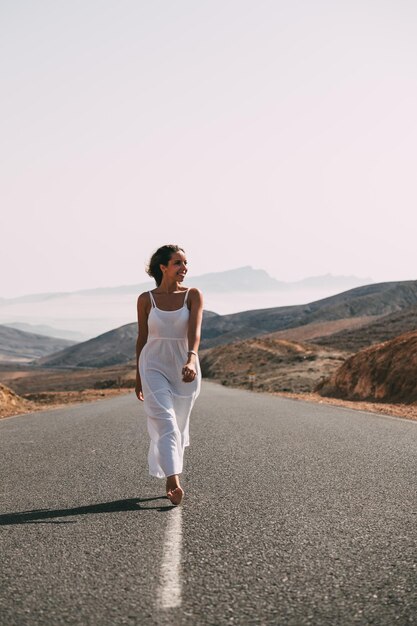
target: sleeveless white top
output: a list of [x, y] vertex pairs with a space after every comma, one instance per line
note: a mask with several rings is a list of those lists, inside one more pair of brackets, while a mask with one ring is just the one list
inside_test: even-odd
[[[152, 305], [148, 319], [148, 341], [156, 339], [168, 339], [180, 341], [187, 341], [187, 336], [189, 316], [189, 310], [187, 306], [188, 290], [185, 295], [183, 306], [179, 309], [168, 311], [162, 310], [157, 307], [152, 293], [149, 292]], [[185, 347], [188, 349], [188, 345]]]

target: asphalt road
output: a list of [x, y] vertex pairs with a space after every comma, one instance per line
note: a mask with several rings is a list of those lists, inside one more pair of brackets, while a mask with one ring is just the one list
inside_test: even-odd
[[0, 578], [0, 622], [3, 626], [48, 624], [101, 625], [137, 624], [152, 625], [327, 625], [374, 624], [379, 626], [417, 624], [417, 497], [416, 492], [417, 424], [410, 421], [225, 388], [206, 382], [192, 414], [191, 447], [187, 450], [183, 482], [187, 494], [183, 505], [175, 509], [164, 497], [164, 482], [148, 477], [146, 460], [148, 441], [143, 409], [133, 394], [104, 401], [8, 419], [0, 422], [1, 477], [0, 498], [1, 573]]

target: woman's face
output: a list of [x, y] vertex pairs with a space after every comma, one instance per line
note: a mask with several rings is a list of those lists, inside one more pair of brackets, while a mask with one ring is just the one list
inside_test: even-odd
[[187, 272], [187, 261], [186, 257], [184, 253], [180, 251], [172, 254], [167, 266], [161, 265], [161, 268], [164, 276], [169, 279], [174, 280], [181, 282], [183, 281]]

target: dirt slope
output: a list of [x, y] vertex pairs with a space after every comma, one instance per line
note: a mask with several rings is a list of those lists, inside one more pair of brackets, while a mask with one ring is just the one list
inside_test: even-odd
[[6, 386], [0, 383], [0, 418], [17, 414], [25, 412], [33, 408], [33, 403], [28, 401], [24, 399], [19, 396]]
[[300, 392], [311, 391], [321, 378], [329, 376], [343, 362], [347, 355], [341, 352], [302, 343], [263, 337], [259, 337], [223, 346], [220, 346], [201, 352], [201, 365], [203, 376], [217, 380], [226, 385], [236, 386], [265, 391], [287, 391]]
[[0, 382], [10, 388], [21, 396], [45, 392], [53, 392], [80, 391], [89, 389], [104, 390], [108, 389], [129, 388], [134, 387], [135, 375], [135, 362], [123, 365], [105, 368], [87, 368], [61, 369], [43, 368], [23, 366], [13, 369], [0, 366]]
[[369, 347], [348, 358], [344, 364], [327, 380], [319, 384], [316, 390], [323, 396], [327, 396], [352, 400], [362, 400], [390, 402], [411, 403], [417, 402], [417, 331], [411, 331], [384, 343]]

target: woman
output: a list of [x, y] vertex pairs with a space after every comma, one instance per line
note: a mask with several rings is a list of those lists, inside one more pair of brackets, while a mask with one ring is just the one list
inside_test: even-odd
[[166, 479], [166, 495], [174, 505], [181, 504], [184, 494], [178, 475], [182, 472], [184, 448], [189, 445], [189, 418], [194, 403], [200, 391], [201, 375], [197, 352], [200, 340], [203, 306], [202, 294], [195, 288], [188, 289], [182, 285], [187, 272], [187, 262], [184, 250], [176, 245], [164, 245], [151, 256], [147, 272], [156, 282], [156, 288], [139, 296], [137, 305], [139, 330], [136, 349], [137, 363], [136, 395], [144, 404], [147, 417], [148, 431], [151, 439], [148, 458], [150, 475]]

